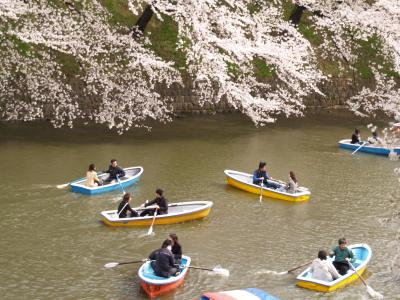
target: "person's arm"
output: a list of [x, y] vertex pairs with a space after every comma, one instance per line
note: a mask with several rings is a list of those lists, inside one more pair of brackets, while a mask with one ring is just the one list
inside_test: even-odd
[[110, 166], [108, 169], [103, 171], [103, 173], [110, 173]]
[[253, 182], [257, 182], [261, 179], [257, 177], [257, 171], [254, 171], [253, 176]]
[[349, 254], [350, 262], [353, 263], [355, 262], [356, 258], [354, 254], [351, 249], [348, 249]]
[[173, 255], [169, 255], [169, 263], [171, 267], [175, 267], [175, 263], [174, 256]]
[[151, 260], [155, 260], [156, 258], [156, 256], [157, 250], [154, 251], [150, 254], [148, 258]]
[[331, 250], [331, 252], [329, 254], [330, 258], [331, 257], [335, 256], [335, 249], [337, 248], [333, 247]]
[[182, 249], [181, 245], [179, 245], [176, 251], [175, 256], [176, 258], [181, 259], [182, 257]]
[[129, 210], [131, 213], [135, 213], [135, 211], [131, 208], [129, 204], [128, 204], [126, 208], [128, 212]]
[[144, 204], [144, 207], [147, 207], [157, 203], [157, 199], [158, 198], [154, 199], [151, 201]]
[[118, 167], [118, 176], [120, 177], [124, 177], [125, 175], [125, 171], [121, 168]]

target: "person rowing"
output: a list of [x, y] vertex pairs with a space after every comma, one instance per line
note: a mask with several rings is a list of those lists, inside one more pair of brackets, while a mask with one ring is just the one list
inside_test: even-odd
[[331, 257], [335, 256], [335, 258], [333, 264], [337, 270], [340, 275], [345, 275], [350, 268], [348, 261], [349, 259], [351, 263], [354, 263], [355, 259], [355, 257], [351, 249], [350, 249], [346, 246], [347, 242], [345, 238], [340, 238], [338, 241], [338, 246], [333, 247], [332, 251], [330, 254]]
[[151, 201], [141, 205], [141, 207], [146, 207], [154, 205], [156, 206], [156, 208], [150, 209], [146, 209], [140, 214], [141, 218], [143, 216], [150, 215], [154, 215], [156, 209], [157, 210], [158, 210], [157, 214], [162, 215], [169, 213], [168, 212], [168, 201], [163, 195], [163, 190], [159, 188], [154, 192], [156, 193], [156, 197], [155, 199]]
[[117, 180], [117, 177], [121, 177], [125, 176], [125, 171], [121, 168], [119, 167], [116, 159], [112, 159], [109, 167], [108, 170], [104, 171], [104, 173], [108, 173], [109, 175], [110, 176], [106, 179], [104, 181], [105, 184], [111, 183], [113, 180]]
[[266, 187], [268, 188], [277, 189], [281, 187], [280, 185], [270, 181], [268, 180], [273, 180], [271, 179], [273, 178], [268, 175], [265, 162], [260, 162], [259, 164], [259, 168], [253, 172], [253, 184], [262, 185], [262, 184]]
[[[124, 194], [123, 198], [118, 207], [117, 213], [118, 213], [119, 218], [138, 217], [139, 215], [137, 212], [130, 207], [130, 203], [132, 198], [132, 194], [131, 193], [127, 193], [125, 194]], [[129, 211], [129, 216], [128, 214]]]
[[161, 248], [152, 252], [148, 257], [151, 261], [151, 266], [153, 269], [156, 276], [167, 278], [179, 275], [179, 270], [176, 266], [174, 257], [171, 251], [172, 247], [172, 242], [170, 239], [166, 239], [162, 244]]

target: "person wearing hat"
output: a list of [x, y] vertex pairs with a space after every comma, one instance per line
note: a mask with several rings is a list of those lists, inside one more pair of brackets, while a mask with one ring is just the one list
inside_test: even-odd
[[154, 215], [156, 210], [158, 210], [157, 214], [161, 215], [169, 213], [168, 212], [168, 201], [163, 195], [163, 190], [159, 188], [154, 192], [156, 193], [156, 197], [155, 199], [151, 201], [141, 205], [141, 207], [147, 207], [152, 205], [156, 205], [156, 209], [147, 209], [143, 211], [140, 215], [141, 217], [143, 216], [150, 215]]

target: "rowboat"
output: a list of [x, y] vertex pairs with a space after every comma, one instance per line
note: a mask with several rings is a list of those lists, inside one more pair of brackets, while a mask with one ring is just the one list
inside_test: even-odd
[[[342, 276], [335, 280], [330, 282], [314, 279], [312, 277], [309, 267], [297, 277], [297, 285], [301, 287], [322, 292], [330, 292], [334, 291], [351, 283], [358, 279], [358, 275], [352, 270], [349, 270], [346, 275]], [[355, 256], [356, 261], [352, 264], [357, 271], [360, 275], [364, 272], [370, 260], [372, 255], [372, 251], [370, 247], [366, 244], [356, 244], [348, 246], [353, 252]], [[327, 257], [333, 261], [334, 258]]]
[[[391, 149], [381, 146], [377, 146], [373, 144], [368, 144], [367, 142], [367, 144], [361, 147], [358, 151], [358, 152], [362, 152], [379, 155], [383, 155], [388, 156], [391, 150]], [[340, 141], [339, 142], [339, 147], [344, 149], [348, 149], [354, 151], [360, 147], [362, 145], [358, 144], [351, 144], [351, 140], [349, 139], [344, 139]], [[392, 149], [396, 154], [400, 155], [400, 147], [396, 147]]]
[[[141, 166], [137, 166], [135, 167], [131, 167], [122, 169], [125, 171], [125, 176], [120, 178], [120, 183], [120, 185], [117, 180], [113, 180], [111, 183], [99, 186], [89, 187], [85, 185], [86, 178], [81, 178], [70, 183], [72, 193], [73, 192], [91, 195], [112, 191], [117, 189], [121, 189], [121, 184], [123, 188], [125, 188], [137, 182], [142, 174], [144, 170]], [[101, 173], [97, 175], [100, 179], [104, 180], [108, 178], [108, 173]]]
[[241, 300], [245, 299], [252, 300], [278, 300], [280, 299], [262, 290], [257, 288], [245, 288], [247, 289], [234, 290], [219, 292], [209, 292], [202, 295], [201, 300]]
[[157, 297], [172, 291], [176, 289], [183, 284], [186, 276], [187, 276], [191, 260], [192, 259], [188, 256], [183, 255], [181, 260], [180, 269], [180, 274], [176, 276], [172, 276], [168, 278], [160, 277], [155, 274], [150, 261], [145, 262], [140, 268], [138, 272], [138, 275], [140, 279], [140, 284], [142, 288], [150, 298]]
[[[170, 203], [168, 207], [168, 214], [162, 215], [157, 215], [154, 224], [159, 225], [178, 223], [198, 219], [204, 218], [208, 216], [213, 205], [213, 202], [209, 201], [193, 201], [191, 202]], [[101, 211], [102, 220], [106, 225], [115, 227], [128, 226], [148, 226], [152, 224], [153, 216], [136, 217], [128, 218], [119, 218], [117, 210]], [[141, 207], [133, 208], [139, 213], [145, 209]]]
[[[290, 193], [285, 191], [281, 191], [270, 188], [264, 187], [261, 188], [260, 185], [253, 184], [253, 175], [246, 173], [230, 170], [226, 170], [224, 171], [226, 178], [228, 184], [242, 190], [252, 193], [260, 195], [262, 189], [262, 195], [268, 197], [288, 201], [299, 202], [308, 200], [311, 194], [309, 190], [303, 187], [299, 187], [295, 193]], [[284, 185], [285, 183], [281, 181], [274, 180], [270, 180], [270, 181], [280, 185]]]

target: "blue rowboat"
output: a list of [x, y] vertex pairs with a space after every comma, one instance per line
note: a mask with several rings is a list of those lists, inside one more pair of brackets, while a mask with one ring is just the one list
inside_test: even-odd
[[150, 298], [157, 297], [164, 294], [168, 293], [174, 290], [183, 284], [186, 276], [188, 272], [191, 261], [191, 257], [183, 255], [181, 260], [180, 269], [180, 274], [176, 276], [172, 276], [168, 278], [160, 277], [155, 274], [150, 261], [145, 262], [140, 268], [138, 272], [138, 275], [140, 279], [140, 284], [142, 288]]
[[[80, 193], [84, 194], [91, 195], [112, 191], [117, 189], [121, 189], [120, 185], [117, 180], [114, 180], [110, 183], [105, 185], [93, 187], [89, 187], [85, 185], [86, 178], [81, 178], [70, 183], [72, 193], [73, 192]], [[125, 188], [137, 182], [142, 174], [144, 170], [141, 166], [134, 167], [124, 168], [125, 176], [120, 178], [121, 185]], [[108, 177], [108, 173], [99, 173], [98, 178], [104, 180]]]
[[[375, 146], [374, 144], [368, 144], [368, 143], [358, 150], [358, 152], [372, 153], [370, 154], [383, 155], [388, 156], [391, 150], [387, 148], [379, 146]], [[354, 151], [362, 145], [358, 144], [351, 144], [351, 140], [349, 139], [345, 139], [340, 141], [339, 142], [339, 147], [344, 149], [348, 149]], [[397, 154], [400, 155], [400, 147], [396, 147], [392, 150]]]
[[[351, 283], [358, 279], [358, 275], [352, 270], [349, 270], [346, 275], [341, 276], [335, 280], [329, 282], [321, 280], [313, 279], [309, 267], [297, 277], [297, 285], [301, 287], [322, 292], [330, 292], [334, 291]], [[357, 271], [360, 275], [364, 272], [372, 256], [372, 251], [370, 247], [366, 244], [356, 244], [348, 246], [349, 250], [350, 248], [355, 255], [356, 261], [352, 264]], [[334, 257], [332, 258], [328, 257], [328, 259], [333, 261]]]
[[208, 293], [203, 294], [201, 300], [241, 300], [245, 299], [254, 300], [278, 300], [280, 299], [260, 289], [256, 288], [245, 288], [247, 289], [233, 290], [220, 292], [216, 292]]

